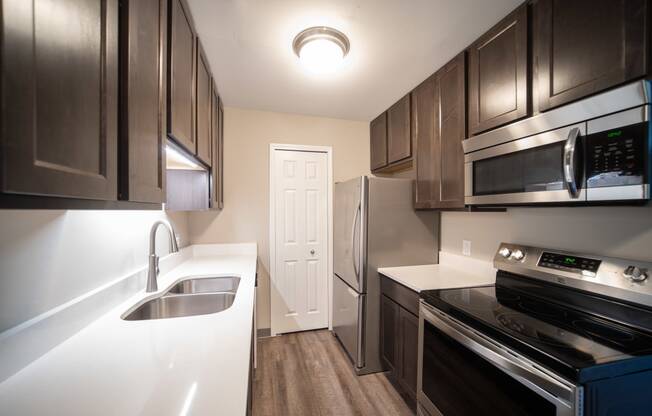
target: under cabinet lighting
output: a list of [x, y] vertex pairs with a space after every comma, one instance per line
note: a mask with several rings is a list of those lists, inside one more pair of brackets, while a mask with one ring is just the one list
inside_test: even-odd
[[166, 147], [166, 169], [185, 170], [205, 170], [205, 168], [176, 149], [168, 144]]

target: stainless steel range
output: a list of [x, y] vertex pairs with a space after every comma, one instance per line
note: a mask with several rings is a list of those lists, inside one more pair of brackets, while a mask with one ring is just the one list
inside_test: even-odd
[[647, 277], [652, 271], [652, 263], [595, 256], [502, 243], [494, 259], [494, 264], [498, 271], [495, 285], [471, 288], [429, 291], [421, 293], [418, 391], [419, 413], [423, 415], [629, 415], [652, 415], [652, 280]]

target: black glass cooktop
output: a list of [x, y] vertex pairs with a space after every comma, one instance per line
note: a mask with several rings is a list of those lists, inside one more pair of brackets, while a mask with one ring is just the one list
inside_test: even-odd
[[[510, 278], [498, 276], [497, 285], [471, 288], [425, 291], [421, 295], [425, 301], [461, 321], [495, 338], [536, 361], [573, 380], [584, 381], [652, 367], [652, 333], [645, 328], [633, 326], [622, 318], [632, 319], [633, 323], [651, 324], [652, 312], [562, 288], [548, 288], [524, 280], [513, 286]], [[542, 293], [552, 296], [556, 300], [535, 296]]]

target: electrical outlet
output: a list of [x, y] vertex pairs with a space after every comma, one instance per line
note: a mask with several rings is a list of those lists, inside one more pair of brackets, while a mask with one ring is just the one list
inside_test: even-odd
[[463, 240], [462, 254], [466, 256], [471, 256], [471, 241], [467, 240]]

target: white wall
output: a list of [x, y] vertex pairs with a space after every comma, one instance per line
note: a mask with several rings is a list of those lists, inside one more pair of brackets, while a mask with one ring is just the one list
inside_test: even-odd
[[333, 146], [333, 172], [335, 182], [369, 173], [369, 128], [366, 122], [353, 121], [270, 112], [239, 109], [226, 107], [225, 112], [225, 208], [220, 212], [196, 212], [189, 215], [191, 243], [257, 242], [259, 255], [258, 322], [258, 328], [270, 328], [269, 279], [269, 163], [269, 143]]
[[472, 244], [472, 257], [488, 261], [492, 260], [500, 242], [509, 242], [609, 256], [652, 261], [652, 205], [641, 207], [580, 207], [514, 208], [502, 213], [460, 212], [443, 212], [441, 218], [441, 251], [462, 255], [462, 240], [470, 240]]
[[[188, 245], [188, 219], [185, 213], [166, 214], [161, 211], [77, 211], [55, 210], [0, 210], [0, 332], [14, 326], [115, 279], [131, 273], [147, 265], [150, 226], [156, 219], [169, 218], [182, 238], [182, 245]], [[160, 230], [157, 241], [158, 253], [163, 254], [168, 252], [167, 236], [164, 230]]]

